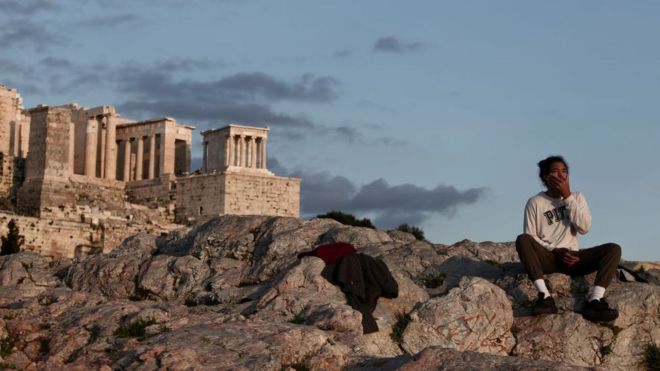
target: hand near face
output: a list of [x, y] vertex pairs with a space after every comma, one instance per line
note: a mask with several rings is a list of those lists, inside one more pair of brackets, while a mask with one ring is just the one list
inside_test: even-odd
[[565, 198], [571, 195], [569, 180], [567, 175], [563, 176], [563, 177], [559, 175], [555, 174], [550, 174], [547, 178], [547, 183], [548, 189], [553, 191]]

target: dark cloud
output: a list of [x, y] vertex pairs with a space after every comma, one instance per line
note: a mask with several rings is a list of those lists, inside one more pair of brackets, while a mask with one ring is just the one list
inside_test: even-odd
[[[210, 128], [218, 125], [218, 122], [241, 123], [260, 126], [273, 124], [299, 130], [299, 133], [291, 132], [291, 139], [300, 139], [303, 131], [310, 129], [314, 126], [310, 120], [301, 116], [292, 116], [287, 114], [274, 112], [269, 106], [261, 104], [245, 103], [222, 104], [221, 102], [211, 105], [182, 99], [180, 100], [138, 101], [128, 101], [119, 105], [117, 110], [126, 116], [142, 118], [169, 116], [184, 120], [189, 120], [195, 122], [199, 129]], [[201, 126], [196, 123], [201, 122]]]
[[324, 103], [332, 101], [337, 98], [336, 86], [340, 83], [332, 77], [316, 77], [311, 74], [306, 74], [291, 82], [281, 81], [263, 72], [241, 73], [214, 80], [204, 81], [184, 80], [174, 81], [169, 74], [160, 71], [148, 70], [129, 66], [122, 68], [119, 72], [119, 80], [122, 90], [135, 93], [141, 96], [159, 99], [169, 98], [184, 99], [193, 99], [208, 102], [224, 101], [235, 102], [258, 101], [274, 102], [285, 100], [303, 102], [315, 102]]
[[346, 58], [351, 56], [352, 55], [352, 51], [345, 49], [344, 50], [340, 50], [335, 53], [335, 56], [339, 58]]
[[376, 225], [383, 228], [393, 228], [403, 223], [418, 225], [435, 214], [441, 214], [447, 217], [453, 217], [460, 206], [474, 203], [486, 196], [487, 188], [472, 188], [462, 191], [458, 190], [454, 186], [440, 185], [430, 189], [411, 184], [395, 185], [389, 185], [384, 179], [379, 179], [359, 187], [345, 177], [339, 176], [334, 176], [327, 172], [313, 172], [298, 170], [290, 173], [274, 159], [269, 159], [269, 168], [277, 168], [277, 175], [292, 176], [302, 178], [301, 189], [301, 207], [303, 215], [312, 216], [335, 210], [353, 213], [357, 216], [375, 215], [373, 220]]
[[70, 69], [74, 68], [74, 64], [70, 61], [65, 59], [49, 56], [44, 58], [39, 61], [39, 64], [45, 67], [51, 68], [66, 69]]
[[0, 7], [2, 10], [2, 14], [11, 16], [15, 15], [26, 16], [30, 16], [42, 11], [56, 9], [57, 5], [54, 1], [46, 0], [0, 0]]
[[401, 54], [409, 52], [414, 52], [418, 51], [422, 49], [423, 45], [422, 43], [416, 42], [406, 43], [393, 36], [386, 36], [378, 39], [375, 44], [373, 48], [374, 51], [396, 53]]
[[12, 20], [0, 25], [0, 48], [7, 48], [15, 46], [23, 47], [30, 44], [38, 50], [46, 49], [51, 46], [61, 44], [60, 39], [46, 29], [43, 25], [27, 20]]
[[136, 23], [142, 19], [134, 14], [130, 14], [120, 14], [97, 17], [92, 18], [79, 21], [78, 24], [85, 27], [99, 27], [106, 28], [120, 26], [126, 24]]
[[25, 76], [31, 75], [35, 71], [31, 66], [21, 65], [23, 64], [18, 64], [8, 59], [0, 58], [0, 73], [8, 75], [14, 75], [19, 74]]
[[191, 72], [199, 70], [205, 70], [217, 67], [224, 67], [225, 63], [221, 61], [198, 60], [187, 58], [173, 58], [175, 59], [170, 59], [159, 61], [155, 64], [155, 69], [159, 71], [168, 72]]

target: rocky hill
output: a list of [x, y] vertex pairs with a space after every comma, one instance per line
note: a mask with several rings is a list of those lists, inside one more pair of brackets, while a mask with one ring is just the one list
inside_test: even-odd
[[[51, 260], [27, 251], [0, 258], [0, 367], [22, 369], [130, 369], [333, 370], [520, 369], [559, 370], [587, 369], [642, 370], [650, 365], [644, 363], [660, 343], [660, 263], [627, 263], [628, 267], [650, 283], [615, 281], [607, 291], [608, 301], [621, 312], [618, 320], [602, 325], [588, 322], [579, 315], [592, 277], [576, 278], [551, 274], [547, 279], [559, 307], [559, 315], [530, 316], [530, 304], [537, 294], [521, 268], [512, 243], [474, 242], [465, 240], [450, 246], [419, 241], [407, 233], [345, 226], [328, 219], [305, 220], [293, 218], [223, 216], [187, 230], [181, 230], [159, 238], [142, 235], [130, 237], [111, 253], [70, 260]], [[324, 242], [348, 241], [362, 253], [384, 260], [399, 284], [399, 296], [394, 299], [380, 298], [374, 313], [380, 331], [363, 335], [360, 314], [349, 306], [343, 293], [321, 276], [325, 261], [315, 257], [296, 258], [298, 254]]]

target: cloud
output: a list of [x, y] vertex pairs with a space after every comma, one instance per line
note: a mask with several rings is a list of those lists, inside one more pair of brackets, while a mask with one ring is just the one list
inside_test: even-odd
[[417, 42], [405, 43], [393, 36], [386, 36], [378, 39], [374, 45], [373, 50], [379, 52], [385, 52], [401, 54], [411, 52], [415, 52], [421, 50], [424, 44]]
[[[218, 122], [223, 122], [241, 123], [253, 125], [268, 125], [273, 124], [303, 131], [314, 126], [310, 120], [302, 116], [295, 116], [274, 112], [268, 105], [249, 103], [242, 103], [224, 104], [220, 102], [213, 104], [196, 103], [190, 100], [179, 100], [140, 101], [128, 101], [117, 106], [118, 110], [124, 114], [141, 118], [169, 116], [184, 120], [189, 120], [197, 122], [204, 121], [203, 125], [197, 129], [210, 128], [209, 125], [217, 126]], [[290, 132], [291, 139], [298, 139], [302, 138], [302, 133]]]
[[80, 25], [86, 27], [100, 27], [104, 28], [120, 26], [120, 25], [125, 24], [135, 23], [141, 20], [141, 18], [133, 14], [127, 14], [120, 14], [97, 17], [86, 19], [76, 23]]
[[61, 40], [49, 31], [43, 26], [27, 20], [12, 20], [4, 24], [0, 24], [0, 47], [7, 48], [17, 45], [22, 47], [27, 44], [31, 44], [35, 49], [40, 50], [45, 49], [51, 46], [61, 44]]
[[342, 49], [344, 50], [340, 50], [335, 53], [335, 56], [339, 58], [346, 58], [351, 56], [352, 55], [352, 51], [347, 49]]
[[45, 67], [51, 68], [66, 69], [72, 69], [76, 66], [69, 60], [50, 56], [43, 58], [39, 62], [39, 64]]
[[12, 75], [19, 74], [24, 76], [28, 76], [32, 74], [34, 70], [31, 66], [21, 65], [23, 64], [18, 64], [8, 59], [0, 58], [0, 73], [8, 75]]
[[45, 0], [1, 0], [2, 13], [6, 15], [10, 15], [30, 16], [41, 11], [56, 9], [57, 7], [53, 1]]
[[449, 218], [454, 217], [459, 207], [477, 202], [487, 195], [488, 189], [484, 187], [467, 189], [462, 191], [457, 189], [453, 186], [441, 184], [431, 189], [412, 184], [390, 185], [383, 179], [378, 179], [358, 187], [350, 180], [342, 176], [333, 175], [324, 171], [311, 171], [297, 170], [290, 173], [274, 159], [269, 159], [269, 168], [276, 168], [278, 175], [298, 177], [302, 178], [301, 189], [301, 207], [303, 215], [312, 216], [325, 213], [334, 209], [357, 214], [360, 218], [366, 215], [375, 215], [374, 222], [377, 226], [384, 228], [393, 228], [403, 223], [418, 225], [428, 219], [435, 214], [441, 214]]

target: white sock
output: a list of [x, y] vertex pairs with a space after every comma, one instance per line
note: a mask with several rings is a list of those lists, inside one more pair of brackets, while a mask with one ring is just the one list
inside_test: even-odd
[[604, 295], [606, 289], [604, 287], [598, 286], [594, 286], [591, 293], [590, 298], [589, 296], [589, 301], [596, 300], [600, 300]]
[[544, 294], [544, 299], [547, 298], [551, 296], [547, 288], [543, 279], [538, 279], [532, 282], [538, 291]]

